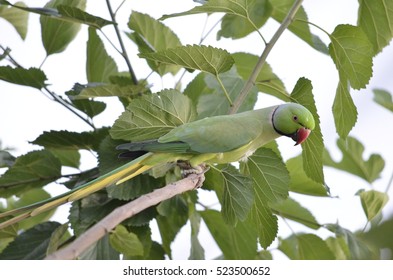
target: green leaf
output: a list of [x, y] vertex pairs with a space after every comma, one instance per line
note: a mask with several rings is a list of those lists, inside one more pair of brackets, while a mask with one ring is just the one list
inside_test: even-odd
[[72, 100], [73, 105], [79, 110], [83, 112], [88, 116], [92, 118], [98, 115], [103, 112], [106, 108], [106, 103], [98, 101], [90, 100]]
[[[131, 14], [128, 27], [135, 32], [128, 35], [137, 45], [140, 53], [146, 53], [162, 51], [166, 49], [173, 48], [181, 46], [181, 42], [175, 33], [169, 28], [157, 20], [148, 15], [133, 11]], [[152, 61], [148, 61], [149, 66], [155, 71], [162, 76], [167, 73], [176, 74], [180, 69], [180, 67], [176, 65], [163, 65]]]
[[328, 224], [324, 226], [332, 232], [335, 233], [337, 239], [339, 239], [339, 242], [344, 242], [348, 247], [349, 251], [348, 255], [348, 259], [359, 260], [366, 259], [364, 260], [374, 259], [375, 257], [373, 253], [364, 242], [360, 239], [354, 234], [348, 230], [342, 227], [337, 224]]
[[[256, 79], [256, 84], [259, 90], [260, 91], [269, 94], [287, 102], [290, 101], [290, 97], [286, 90], [284, 85], [282, 81], [274, 74], [270, 65], [265, 62], [263, 66]], [[236, 53], [231, 55], [234, 59], [237, 71], [241, 77], [245, 80], [249, 78], [258, 60], [258, 56], [246, 53]]]
[[71, 224], [73, 231], [76, 236], [79, 236], [91, 226], [102, 219], [110, 213], [116, 208], [124, 204], [125, 203], [118, 200], [110, 200], [104, 192], [97, 192], [81, 200], [73, 202], [70, 210], [70, 214], [68, 218]]
[[157, 222], [162, 240], [162, 245], [165, 251], [170, 258], [171, 256], [171, 250], [170, 246], [179, 232], [181, 228], [185, 225], [188, 220], [188, 207], [186, 201], [180, 196], [176, 196], [168, 200], [162, 202], [158, 205], [157, 209], [160, 215], [156, 217]]
[[46, 253], [48, 255], [53, 253], [59, 249], [70, 235], [68, 231], [68, 223], [64, 223], [66, 224], [61, 225], [58, 227], [56, 229], [52, 234], [47, 248]]
[[198, 236], [200, 228], [201, 219], [201, 215], [196, 211], [194, 203], [189, 203], [189, 213], [190, 211], [189, 217], [191, 228], [191, 249], [189, 259], [192, 260], [201, 260], [205, 259], [205, 253], [204, 249], [200, 243]]
[[29, 86], [35, 88], [40, 89], [46, 86], [46, 82], [47, 78], [45, 74], [42, 70], [35, 68], [31, 68], [27, 69], [19, 67], [15, 68], [8, 66], [0, 66], [0, 79], [8, 82], [20, 85]]
[[82, 85], [78, 83], [76, 83], [71, 90], [70, 90], [66, 92], [65, 93], [71, 101], [74, 106], [79, 110], [83, 112], [88, 116], [92, 118], [96, 116], [104, 111], [106, 107], [106, 103], [98, 101], [91, 100], [85, 99], [84, 100], [78, 99], [78, 95], [87, 87], [90, 85]]
[[277, 221], [277, 217], [273, 215], [268, 202], [276, 202], [286, 199], [288, 196], [289, 174], [284, 164], [279, 156], [271, 150], [266, 148], [259, 148], [252, 156], [248, 158], [247, 162], [241, 164], [241, 170], [244, 174], [248, 174], [253, 179], [254, 195], [255, 196], [254, 203], [251, 214], [252, 221], [257, 230], [260, 244], [263, 248], [267, 248], [272, 243], [276, 236], [278, 230]]
[[0, 260], [36, 260], [43, 259], [46, 255], [46, 251], [50, 242], [51, 237], [54, 231], [61, 225], [56, 222], [45, 222], [47, 223], [40, 224], [31, 229], [27, 230], [16, 237], [14, 241], [8, 245], [5, 249], [0, 255]]
[[[221, 25], [221, 29], [217, 33], [217, 38], [219, 39], [222, 37], [236, 39], [242, 38], [246, 36], [262, 27], [270, 17], [272, 10], [270, 3], [266, 0], [246, 0], [242, 1], [237, 1], [236, 8], [242, 5], [242, 10], [234, 11], [228, 13], [222, 18]], [[235, 7], [235, 3], [228, 1], [209, 1], [206, 5], [210, 5], [214, 7], [214, 2], [219, 2], [223, 3], [227, 6]]]
[[346, 141], [339, 139], [337, 141], [337, 147], [341, 150], [342, 154], [342, 158], [340, 162], [337, 162], [332, 159], [330, 155], [326, 150], [324, 157], [324, 164], [350, 173], [362, 178], [368, 182], [371, 183], [376, 180], [379, 176], [384, 167], [385, 163], [383, 159], [380, 155], [373, 154], [366, 160], [363, 159], [364, 146], [357, 140], [352, 137], [348, 137]]
[[[208, 74], [202, 72], [198, 74], [187, 84], [187, 85], [183, 93], [192, 100], [193, 104], [198, 104], [200, 96], [204, 94], [209, 94], [213, 92], [213, 90], [207, 86], [205, 80]], [[202, 109], [204, 108], [199, 108]], [[199, 116], [199, 111], [198, 114]]]
[[[197, 104], [198, 120], [207, 117], [227, 114], [230, 108], [230, 105], [226, 97], [220, 84], [216, 78], [211, 75], [206, 74], [204, 78], [204, 82], [206, 86], [205, 90], [201, 91], [194, 91], [191, 98], [194, 100], [194, 104]], [[231, 100], [235, 100], [245, 83], [236, 72], [234, 67], [229, 71], [219, 75], [222, 84], [224, 85]], [[250, 92], [240, 108], [239, 107], [239, 112], [251, 110], [254, 108], [258, 95], [254, 87]]]
[[329, 45], [329, 53], [333, 60], [339, 72], [341, 82], [346, 85], [346, 81], [341, 79], [345, 77], [349, 82], [352, 88], [357, 89], [365, 88], [369, 81], [372, 75], [372, 49], [373, 47], [362, 29], [359, 27], [348, 25], [338, 25], [330, 36], [331, 42]]
[[[58, 18], [41, 15], [40, 17], [42, 41], [47, 54], [47, 56], [64, 51], [71, 41], [75, 38], [81, 27], [79, 23], [69, 22], [57, 19]], [[73, 0], [50, 0], [43, 8], [50, 9], [56, 9], [60, 5], [64, 5], [78, 8], [84, 11], [86, 4], [86, 0], [81, 1]]]
[[188, 45], [174, 48], [170, 48], [162, 51], [146, 53], [140, 53], [139, 57], [154, 61], [157, 63], [172, 64], [181, 66], [185, 68], [210, 73], [216, 76], [220, 73], [228, 71], [234, 63], [233, 59], [227, 51], [222, 49], [216, 48], [210, 46], [196, 45]]
[[[131, 200], [135, 198], [148, 193], [152, 191], [157, 188], [161, 187], [165, 185], [164, 178], [154, 178], [146, 174], [141, 174], [119, 185], [113, 185], [106, 188], [109, 197], [114, 198], [121, 200]], [[119, 159], [119, 151], [115, 149], [118, 145], [124, 143], [123, 141], [113, 140], [109, 135], [101, 142], [98, 153], [99, 157], [99, 168], [100, 174], [104, 174], [109, 172], [129, 162], [129, 159]]]
[[34, 13], [42, 15], [44, 15], [52, 17], [58, 17], [59, 15], [59, 14], [55, 8], [49, 8], [51, 7], [45, 8], [33, 8], [27, 7], [24, 5], [14, 5], [12, 4], [8, 1], [4, 0], [0, 0], [0, 4], [3, 5], [8, 5], [26, 12]]
[[242, 259], [254, 259], [257, 249], [257, 241], [256, 243], [257, 236], [254, 225], [250, 221], [242, 222], [238, 222], [235, 227], [230, 226], [225, 223], [220, 212], [213, 210], [205, 210], [200, 213], [209, 230], [217, 244], [223, 253], [224, 257], [229, 260]]
[[112, 57], [110, 57], [106, 51], [102, 41], [98, 35], [96, 30], [90, 27], [89, 30], [89, 38], [87, 44], [87, 52], [86, 69], [87, 79], [89, 83], [98, 82], [102, 82], [104, 83], [109, 82], [109, 77], [118, 73], [117, 65], [116, 64]]
[[157, 212], [155, 208], [156, 207], [150, 207], [140, 212], [122, 222], [125, 226], [129, 226], [138, 227], [149, 225], [149, 224], [152, 220], [158, 216]]
[[340, 80], [336, 91], [336, 95], [333, 104], [333, 114], [335, 122], [336, 130], [339, 136], [344, 140], [345, 140], [357, 121], [357, 116], [358, 114], [357, 109], [350, 94], [349, 85], [346, 79], [340, 76]]
[[110, 21], [107, 20], [100, 17], [91, 15], [92, 14], [87, 13], [79, 8], [65, 5], [59, 5], [56, 7], [60, 15], [71, 20], [82, 23], [94, 28], [99, 29], [100, 29], [105, 26], [110, 24], [114, 24], [114, 22]]
[[393, 3], [388, 0], [375, 1], [371, 0], [359, 0], [358, 24], [363, 30], [372, 44], [373, 46], [373, 51], [374, 55], [380, 52], [383, 48], [389, 44], [392, 38], [393, 34]]
[[303, 168], [303, 160], [301, 155], [290, 159], [286, 162], [286, 166], [289, 172], [290, 176], [290, 180], [289, 189], [290, 191], [308, 195], [319, 196], [327, 196], [328, 194], [326, 187], [322, 183], [318, 183], [309, 178], [305, 172]]
[[345, 260], [349, 259], [350, 254], [348, 246], [345, 242], [343, 238], [328, 237], [326, 240], [327, 245], [334, 255], [336, 260]]
[[[289, 26], [288, 29], [305, 42], [315, 49], [323, 53], [327, 54], [328, 50], [326, 46], [321, 39], [317, 36], [311, 33], [308, 23], [308, 18], [306, 13], [303, 7], [300, 7], [298, 11], [295, 16], [295, 18]], [[293, 5], [295, 1], [293, 0], [269, 0], [269, 1], [273, 7], [272, 17], [279, 22], [282, 23], [284, 19]]]
[[374, 101], [380, 105], [393, 112], [393, 106], [392, 97], [390, 93], [384, 90], [380, 89], [375, 89], [373, 90], [374, 96]]
[[271, 13], [271, 8], [270, 1], [260, 0], [239, 0], [235, 1], [215, 0], [211, 0], [204, 2], [203, 6], [197, 6], [188, 11], [162, 16], [161, 20], [174, 17], [197, 14], [204, 13], [226, 13], [222, 21], [221, 29], [217, 35], [218, 38], [222, 37], [240, 38], [245, 36], [254, 31], [257, 31], [267, 20]]
[[297, 236], [298, 246], [298, 250], [300, 259], [309, 260], [330, 260], [335, 258], [331, 251], [327, 245], [325, 241], [322, 240], [319, 236], [312, 234], [302, 234]]
[[[261, 194], [257, 194], [254, 205], [252, 209], [250, 218], [252, 222], [254, 227], [256, 227], [257, 232], [259, 240], [259, 244], [265, 249], [266, 249], [270, 246], [277, 236], [278, 232], [278, 227], [277, 216], [273, 214], [271, 209], [266, 202], [263, 202], [261, 198]], [[261, 190], [258, 191], [261, 192]]]
[[149, 225], [145, 225], [143, 226], [127, 226], [126, 229], [129, 232], [131, 232], [136, 235], [139, 241], [142, 245], [143, 251], [143, 255], [139, 256], [135, 256], [125, 255], [123, 256], [123, 260], [127, 259], [128, 260], [139, 260], [148, 259], [154, 249], [153, 247], [152, 234]]
[[[30, 190], [26, 190], [17, 197], [19, 198], [11, 197], [7, 199], [7, 206], [6, 210], [16, 209], [25, 206], [30, 205], [37, 202], [42, 201], [51, 197], [49, 193], [42, 189], [32, 189]], [[55, 209], [46, 212], [33, 217], [30, 217], [19, 222], [17, 226], [19, 230], [24, 229], [28, 229], [44, 221], [47, 221], [55, 213]]]
[[313, 234], [297, 234], [291, 236], [284, 240], [280, 240], [279, 249], [291, 259], [300, 260], [329, 260], [334, 259], [334, 255], [327, 245], [326, 242], [319, 237]]
[[8, 197], [12, 195], [18, 195], [22, 193], [34, 188], [39, 188], [47, 184], [60, 178], [61, 176], [61, 163], [54, 155], [47, 151], [44, 150], [40, 151], [33, 151], [21, 156], [16, 159], [15, 164], [4, 173], [0, 178], [0, 197]]
[[0, 168], [9, 167], [11, 167], [14, 163], [16, 158], [7, 151], [5, 150], [1, 150], [1, 146], [0, 148]]
[[13, 5], [7, 1], [1, 0], [0, 2], [10, 6], [21, 11], [27, 15], [29, 14], [25, 12], [33, 13], [63, 21], [70, 23], [81, 23], [99, 29], [109, 24], [113, 24], [113, 22], [104, 19], [97, 16], [94, 16], [72, 5], [74, 3], [64, 1], [63, 0], [64, 4], [58, 4], [55, 8], [53, 5], [42, 8], [34, 8], [28, 7], [22, 2], [18, 2]]
[[248, 177], [241, 174], [235, 170], [225, 169], [221, 171], [223, 178], [224, 185], [224, 189], [222, 203], [222, 213], [225, 224], [226, 223], [233, 226], [237, 223], [238, 220], [244, 221], [248, 215], [251, 208], [253, 204], [253, 197], [252, 180]]
[[103, 138], [108, 134], [106, 129], [99, 130], [90, 132], [80, 132], [62, 131], [54, 131], [44, 132], [33, 141], [30, 143], [42, 146], [46, 148], [62, 149], [75, 150], [83, 149], [88, 150], [97, 150]]
[[302, 145], [303, 150], [302, 154], [303, 160], [303, 168], [309, 178], [319, 183], [324, 183], [323, 165], [322, 158], [324, 149], [323, 138], [321, 131], [319, 117], [315, 103], [312, 91], [312, 85], [310, 80], [304, 78], [300, 78], [294, 88], [291, 94], [291, 99], [304, 106], [313, 114], [315, 122], [315, 128], [310, 135], [307, 140]]
[[[11, 24], [12, 24], [22, 39], [25, 40], [27, 34], [28, 26], [28, 20], [29, 14], [22, 10], [11, 6], [11, 7], [7, 8], [4, 6], [0, 6], [0, 17], [5, 19], [6, 20]], [[22, 7], [26, 7], [26, 5], [22, 2], [16, 2], [15, 5]]]
[[111, 245], [114, 249], [123, 254], [127, 256], [140, 256], [144, 254], [144, 249], [142, 244], [137, 235], [133, 233], [128, 231], [123, 225], [117, 225], [115, 229], [111, 233], [109, 239]]
[[310, 211], [302, 206], [296, 201], [291, 198], [287, 198], [286, 200], [270, 204], [270, 206], [274, 212], [282, 217], [287, 218], [293, 220], [313, 229], [317, 229], [320, 228], [320, 225]]
[[115, 122], [110, 131], [110, 135], [115, 139], [121, 139], [131, 141], [139, 141], [158, 138], [168, 132], [175, 127], [194, 120], [196, 116], [195, 109], [190, 99], [179, 92], [175, 90], [164, 90], [157, 94], [145, 95], [138, 99], [132, 100], [126, 110]]
[[75, 100], [87, 98], [104, 97], [114, 97], [112, 96], [121, 97], [134, 98], [147, 91], [144, 85], [131, 85], [123, 86], [107, 84], [101, 84], [97, 85], [96, 84], [92, 85], [87, 85], [81, 90], [79, 94], [71, 96]]
[[100, 239], [95, 243], [91, 246], [79, 256], [79, 259], [86, 260], [118, 260], [120, 259], [120, 255], [117, 251], [113, 249], [110, 243], [108, 234], [105, 235], [105, 236]]
[[[391, 238], [393, 231], [393, 218], [390, 214], [390, 217], [377, 226], [370, 229], [369, 231], [362, 234], [360, 236], [361, 239], [366, 241], [369, 244], [371, 244], [381, 249], [384, 248], [389, 248], [392, 253], [393, 251], [393, 239]], [[392, 255], [390, 255], [390, 259], [392, 259]]]
[[360, 193], [361, 203], [364, 211], [368, 220], [369, 221], [370, 221], [378, 215], [380, 214], [384, 206], [385, 206], [389, 199], [388, 195], [385, 193], [380, 192], [375, 190], [370, 190], [368, 191], [364, 191]]
[[67, 166], [75, 168], [79, 168], [80, 163], [80, 159], [81, 157], [79, 151], [75, 150], [65, 149], [54, 149], [48, 148], [49, 151], [56, 157], [60, 160], [62, 166]]
[[124, 183], [119, 185], [110, 186], [107, 188], [108, 194], [111, 198], [114, 198], [122, 200], [130, 200], [140, 196], [148, 193], [160, 187], [164, 186], [164, 183], [162, 179], [157, 179], [150, 176], [146, 174], [142, 174]]
[[151, 249], [149, 253], [149, 254], [146, 259], [151, 260], [165, 260], [165, 252], [161, 245], [161, 244], [158, 243], [154, 241], [153, 240]]
[[249, 157], [247, 161], [241, 165], [241, 169], [244, 174], [250, 175], [253, 179], [254, 185], [254, 189], [260, 198], [265, 202], [275, 202], [285, 200], [288, 196], [289, 174], [283, 162], [272, 150], [264, 148], [259, 148], [253, 155]]

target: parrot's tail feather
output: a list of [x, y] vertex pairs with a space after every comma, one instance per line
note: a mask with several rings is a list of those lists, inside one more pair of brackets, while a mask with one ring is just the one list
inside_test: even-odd
[[131, 174], [126, 177], [123, 178], [116, 182], [116, 185], [118, 185], [126, 181], [131, 179], [140, 174], [152, 168], [154, 166], [144, 165], [137, 170]]
[[97, 182], [86, 188], [81, 189], [73, 193], [68, 197], [68, 201], [73, 201], [78, 200], [85, 197], [90, 194], [91, 194], [108, 186], [108, 185], [115, 184], [117, 185], [126, 181], [146, 171], [153, 166], [145, 166], [138, 163], [129, 167], [114, 174]]
[[146, 151], [125, 151], [127, 152], [123, 152], [118, 155], [118, 158], [123, 159], [127, 159], [132, 160], [137, 158], [147, 153]]
[[29, 217], [30, 217], [30, 212], [26, 212], [26, 213], [21, 214], [10, 219], [4, 222], [0, 223], [0, 229], [2, 229], [19, 222]]
[[57, 199], [39, 206], [31, 211], [30, 214], [30, 216], [35, 216], [47, 211], [48, 211], [59, 206], [68, 202], [68, 196], [64, 196], [66, 197], [61, 197]]
[[74, 189], [55, 197], [16, 209], [11, 210], [0, 214], [0, 218], [4, 217], [18, 215], [0, 224], [0, 229], [7, 227], [31, 216], [35, 216], [42, 213], [50, 210], [68, 202], [77, 200], [85, 197], [112, 184], [119, 184], [128, 180], [153, 167], [149, 165], [145, 166], [141, 162], [152, 155], [152, 153], [147, 153], [142, 156], [88, 183], [81, 185]]

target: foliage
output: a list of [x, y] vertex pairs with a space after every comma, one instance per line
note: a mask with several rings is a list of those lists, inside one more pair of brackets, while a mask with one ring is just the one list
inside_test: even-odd
[[[123, 164], [115, 148], [118, 144], [156, 138], [182, 124], [206, 117], [227, 114], [245, 87], [252, 85], [238, 111], [252, 110], [256, 105], [256, 101], [270, 95], [282, 101], [300, 103], [311, 111], [316, 121], [316, 128], [302, 147], [302, 154], [285, 160], [275, 141], [259, 149], [245, 163], [211, 166], [203, 186], [219, 199], [221, 210], [203, 205], [196, 192], [185, 193], [147, 209], [118, 225], [115, 229], [79, 257], [83, 259], [153, 259], [173, 258], [171, 245], [183, 226], [191, 226], [190, 259], [204, 259], [206, 250], [199, 240], [200, 223], [205, 223], [225, 259], [256, 259], [271, 255], [273, 241], [277, 240], [277, 249], [291, 259], [379, 259], [379, 248], [388, 248], [393, 252], [392, 242], [385, 237], [392, 234], [392, 218], [383, 220], [382, 212], [389, 199], [388, 193], [376, 190], [372, 184], [381, 176], [385, 163], [381, 155], [373, 154], [364, 160], [364, 146], [358, 139], [349, 135], [358, 119], [358, 111], [350, 93], [351, 89], [365, 88], [372, 77], [373, 58], [392, 40], [393, 10], [389, 1], [360, 0], [357, 25], [339, 24], [331, 34], [319, 27], [330, 42], [328, 46], [316, 35], [312, 33], [305, 9], [301, 5], [288, 30], [322, 55], [329, 55], [337, 69], [339, 80], [332, 110], [338, 138], [337, 145], [343, 158], [336, 162], [325, 147], [311, 79], [300, 77], [290, 94], [266, 61], [253, 79], [255, 67], [260, 61], [260, 57], [246, 53], [236, 53], [211, 45], [200, 44], [184, 45], [174, 31], [165, 24], [167, 19], [188, 17], [195, 14], [223, 13], [217, 33], [217, 38], [241, 39], [255, 33], [267, 44], [262, 29], [270, 18], [283, 25], [292, 6], [302, 1], [254, 0], [229, 1], [209, 0], [187, 11], [164, 15], [159, 19], [131, 10], [127, 27], [121, 30], [108, 0], [108, 8], [111, 18], [105, 19], [86, 11], [86, 1], [51, 0], [43, 8], [31, 8], [22, 2], [12, 3], [0, 0], [0, 17], [10, 23], [23, 40], [28, 35], [28, 15], [38, 15], [46, 58], [54, 54], [66, 55], [66, 49], [81, 32], [86, 32], [88, 39], [85, 47], [80, 46], [82, 53], [86, 52], [86, 63], [74, 67], [85, 67], [86, 79], [84, 85], [76, 81], [74, 87], [62, 95], [53, 91], [49, 77], [40, 66], [26, 68], [17, 62], [10, 48], [1, 44], [0, 80], [20, 86], [26, 86], [50, 96], [89, 126], [91, 131], [45, 131], [30, 143], [42, 147], [19, 156], [4, 148], [0, 150], [0, 168], [5, 168], [0, 180], [0, 195], [7, 204], [0, 204], [1, 212], [48, 198], [49, 194], [41, 188], [52, 182], [62, 183], [71, 188], [93, 179]], [[114, 186], [72, 204], [68, 223], [48, 222], [52, 212], [36, 216], [16, 225], [0, 230], [0, 259], [42, 259], [85, 231], [119, 206], [179, 178], [177, 171], [170, 166], [161, 166], [148, 174], [144, 174], [118, 187]], [[357, 192], [367, 223], [362, 232], [351, 232], [339, 224], [323, 224], [304, 206], [294, 198], [294, 194], [332, 199], [324, 172], [328, 168], [334, 168], [369, 182], [369, 189]], [[138, 81], [138, 65], [130, 65], [129, 50], [124, 47], [124, 39], [135, 45], [140, 62], [144, 61], [154, 75], [180, 77], [180, 81], [170, 89], [151, 92], [148, 76]], [[124, 111], [111, 127], [96, 127], [94, 119], [108, 108], [105, 101], [107, 97], [117, 98], [124, 105]], [[305, 225], [305, 232], [297, 232], [288, 237], [280, 236], [278, 228], [279, 218]], [[100, 160], [97, 167], [84, 171], [80, 171], [82, 150], [91, 151]], [[374, 101], [392, 112], [392, 96], [387, 90], [374, 89]], [[154, 219], [157, 223], [162, 242], [152, 240], [150, 224]], [[116, 49], [115, 44], [105, 34], [114, 28], [121, 49]], [[119, 52], [129, 71], [122, 72], [114, 57]], [[324, 240], [317, 234], [320, 229], [327, 229], [331, 235]], [[64, 174], [64, 167], [71, 167], [76, 171], [72, 176]], [[190, 82], [180, 85], [183, 77], [190, 77]]]

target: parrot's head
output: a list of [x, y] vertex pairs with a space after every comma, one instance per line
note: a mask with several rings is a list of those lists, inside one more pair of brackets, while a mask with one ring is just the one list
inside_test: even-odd
[[273, 127], [279, 134], [287, 136], [292, 138], [296, 142], [295, 146], [296, 145], [303, 143], [308, 137], [311, 131], [315, 126], [315, 122], [313, 116], [310, 111], [303, 106], [299, 104], [293, 103], [286, 103], [288, 104], [279, 105], [275, 110], [272, 116]]

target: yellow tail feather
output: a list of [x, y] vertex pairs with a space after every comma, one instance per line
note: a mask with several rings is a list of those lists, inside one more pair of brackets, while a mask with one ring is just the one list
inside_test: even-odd
[[19, 222], [31, 216], [35, 216], [49, 210], [57, 207], [65, 203], [81, 199], [108, 186], [112, 184], [118, 185], [152, 168], [154, 165], [145, 165], [140, 162], [149, 157], [153, 154], [148, 153], [129, 163], [129, 166], [123, 166], [100, 178], [98, 178], [74, 191], [64, 194], [57, 198], [53, 198], [53, 200], [45, 202], [45, 201], [34, 204], [17, 209], [12, 210], [0, 214], [3, 217], [23, 212], [23, 213], [16, 216], [0, 224], [0, 229], [4, 228], [11, 225]]
[[146, 171], [152, 168], [154, 166], [145, 165], [143, 166], [142, 166], [137, 170], [131, 174], [124, 178], [123, 178], [116, 182], [116, 185], [118, 185], [125, 182]]

